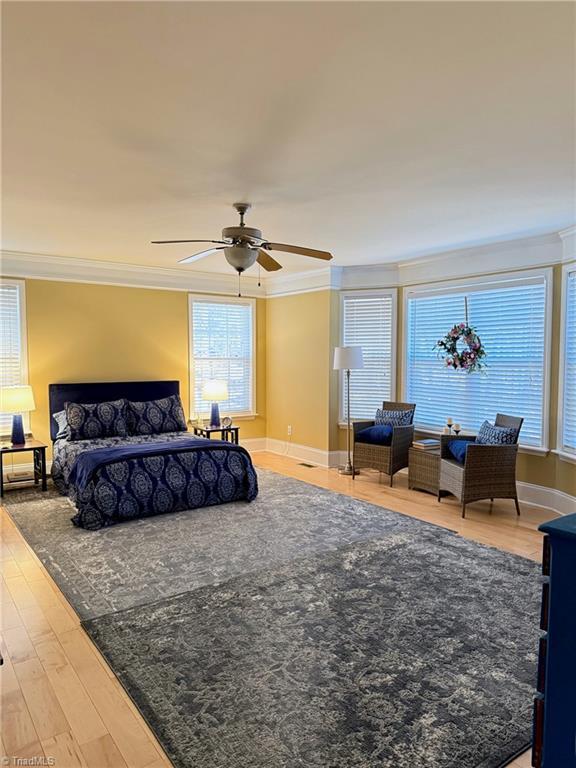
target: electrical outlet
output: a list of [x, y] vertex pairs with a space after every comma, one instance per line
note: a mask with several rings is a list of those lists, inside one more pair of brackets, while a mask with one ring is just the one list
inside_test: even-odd
[[288, 425], [287, 430], [288, 437], [292, 435], [292, 425]]

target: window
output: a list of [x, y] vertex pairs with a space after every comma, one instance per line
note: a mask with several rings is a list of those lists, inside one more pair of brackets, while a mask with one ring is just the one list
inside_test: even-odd
[[[0, 386], [12, 386], [27, 383], [27, 356], [25, 322], [24, 282], [3, 279], [0, 284]], [[10, 432], [12, 420], [12, 416], [7, 414], [0, 414], [0, 434], [6, 434]], [[25, 428], [28, 416], [24, 415]]]
[[[394, 392], [395, 360], [396, 290], [389, 290], [376, 293], [358, 292], [342, 294], [341, 314], [342, 318], [342, 345], [347, 346], [360, 345], [363, 351], [364, 369], [351, 371], [350, 384], [350, 405], [351, 417], [355, 419], [364, 418], [373, 419], [377, 408], [382, 407], [382, 401], [392, 399]], [[346, 416], [346, 387], [343, 378], [340, 386], [341, 404], [340, 412], [342, 421]]]
[[[464, 429], [476, 430], [485, 419], [493, 422], [497, 412], [524, 417], [520, 439], [523, 445], [545, 448], [547, 440], [547, 355], [549, 322], [547, 316], [551, 278], [549, 270], [533, 276], [516, 279], [511, 278], [490, 284], [479, 281], [466, 286], [407, 291], [406, 371], [405, 376], [407, 401], [417, 403], [415, 423], [423, 428], [442, 429], [448, 416], [461, 423]], [[487, 353], [485, 372], [468, 374], [464, 372], [447, 369], [437, 357], [434, 345], [457, 322], [465, 320], [465, 297], [467, 301], [469, 323], [476, 327]]]
[[563, 347], [561, 351], [561, 368], [562, 374], [560, 398], [560, 416], [559, 420], [560, 432], [559, 447], [562, 452], [576, 455], [576, 269], [573, 265], [565, 271], [565, 278], [563, 286]]
[[254, 370], [255, 303], [253, 299], [222, 299], [210, 297], [190, 296], [191, 357], [191, 413], [207, 412], [210, 406], [201, 396], [203, 382], [212, 379], [226, 380], [230, 399], [220, 404], [223, 414], [253, 414], [255, 409]]

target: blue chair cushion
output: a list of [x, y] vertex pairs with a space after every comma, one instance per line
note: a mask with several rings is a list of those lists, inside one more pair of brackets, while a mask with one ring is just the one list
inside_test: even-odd
[[382, 445], [391, 445], [393, 429], [391, 425], [385, 424], [365, 428], [357, 433], [355, 440], [358, 442], [367, 444]]
[[447, 448], [450, 453], [457, 462], [463, 465], [465, 462], [466, 454], [468, 445], [476, 441], [473, 440], [467, 441], [461, 440], [452, 440], [447, 443]]

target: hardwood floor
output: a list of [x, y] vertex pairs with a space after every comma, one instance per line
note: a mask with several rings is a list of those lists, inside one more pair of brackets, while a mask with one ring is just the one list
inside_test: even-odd
[[[16, 765], [15, 758], [36, 759], [36, 765], [54, 765], [59, 768], [167, 768], [170, 763], [128, 696], [80, 625], [79, 620], [54, 582], [24, 540], [6, 512], [0, 509], [1, 604], [1, 639], [4, 664], [0, 669], [1, 712], [0, 729], [2, 756], [12, 758], [4, 765]], [[495, 502], [491, 515], [488, 504], [481, 503], [469, 506], [466, 520], [461, 519], [457, 503], [448, 499], [439, 504], [433, 495], [407, 490], [406, 476], [398, 475], [393, 489], [379, 482], [378, 473], [366, 472], [354, 480], [339, 475], [336, 470], [304, 467], [292, 459], [268, 453], [256, 453], [253, 458], [257, 466], [269, 469], [455, 530], [465, 537], [534, 559], [540, 560], [541, 536], [536, 529], [541, 522], [555, 516], [551, 511], [522, 505], [522, 516], [517, 518], [511, 501]], [[510, 764], [518, 768], [530, 768], [530, 758], [528, 752]]]

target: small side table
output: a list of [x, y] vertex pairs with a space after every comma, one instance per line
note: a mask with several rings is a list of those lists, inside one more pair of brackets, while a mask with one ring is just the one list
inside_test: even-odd
[[238, 445], [239, 443], [239, 427], [229, 426], [231, 427], [202, 427], [194, 425], [193, 430], [194, 435], [208, 438], [209, 439], [214, 439], [211, 437], [213, 433], [220, 434], [220, 439]]
[[410, 489], [417, 489], [426, 491], [436, 494], [438, 493], [440, 468], [440, 449], [424, 450], [411, 447], [409, 451], [408, 485]]
[[20, 480], [4, 481], [3, 466], [4, 456], [8, 454], [19, 453], [26, 451], [33, 451], [34, 483], [37, 484], [41, 483], [42, 491], [47, 491], [46, 458], [46, 444], [29, 437], [23, 445], [14, 445], [8, 444], [0, 447], [0, 498], [4, 496], [4, 492], [5, 486], [22, 482], [29, 482], [28, 478]]

